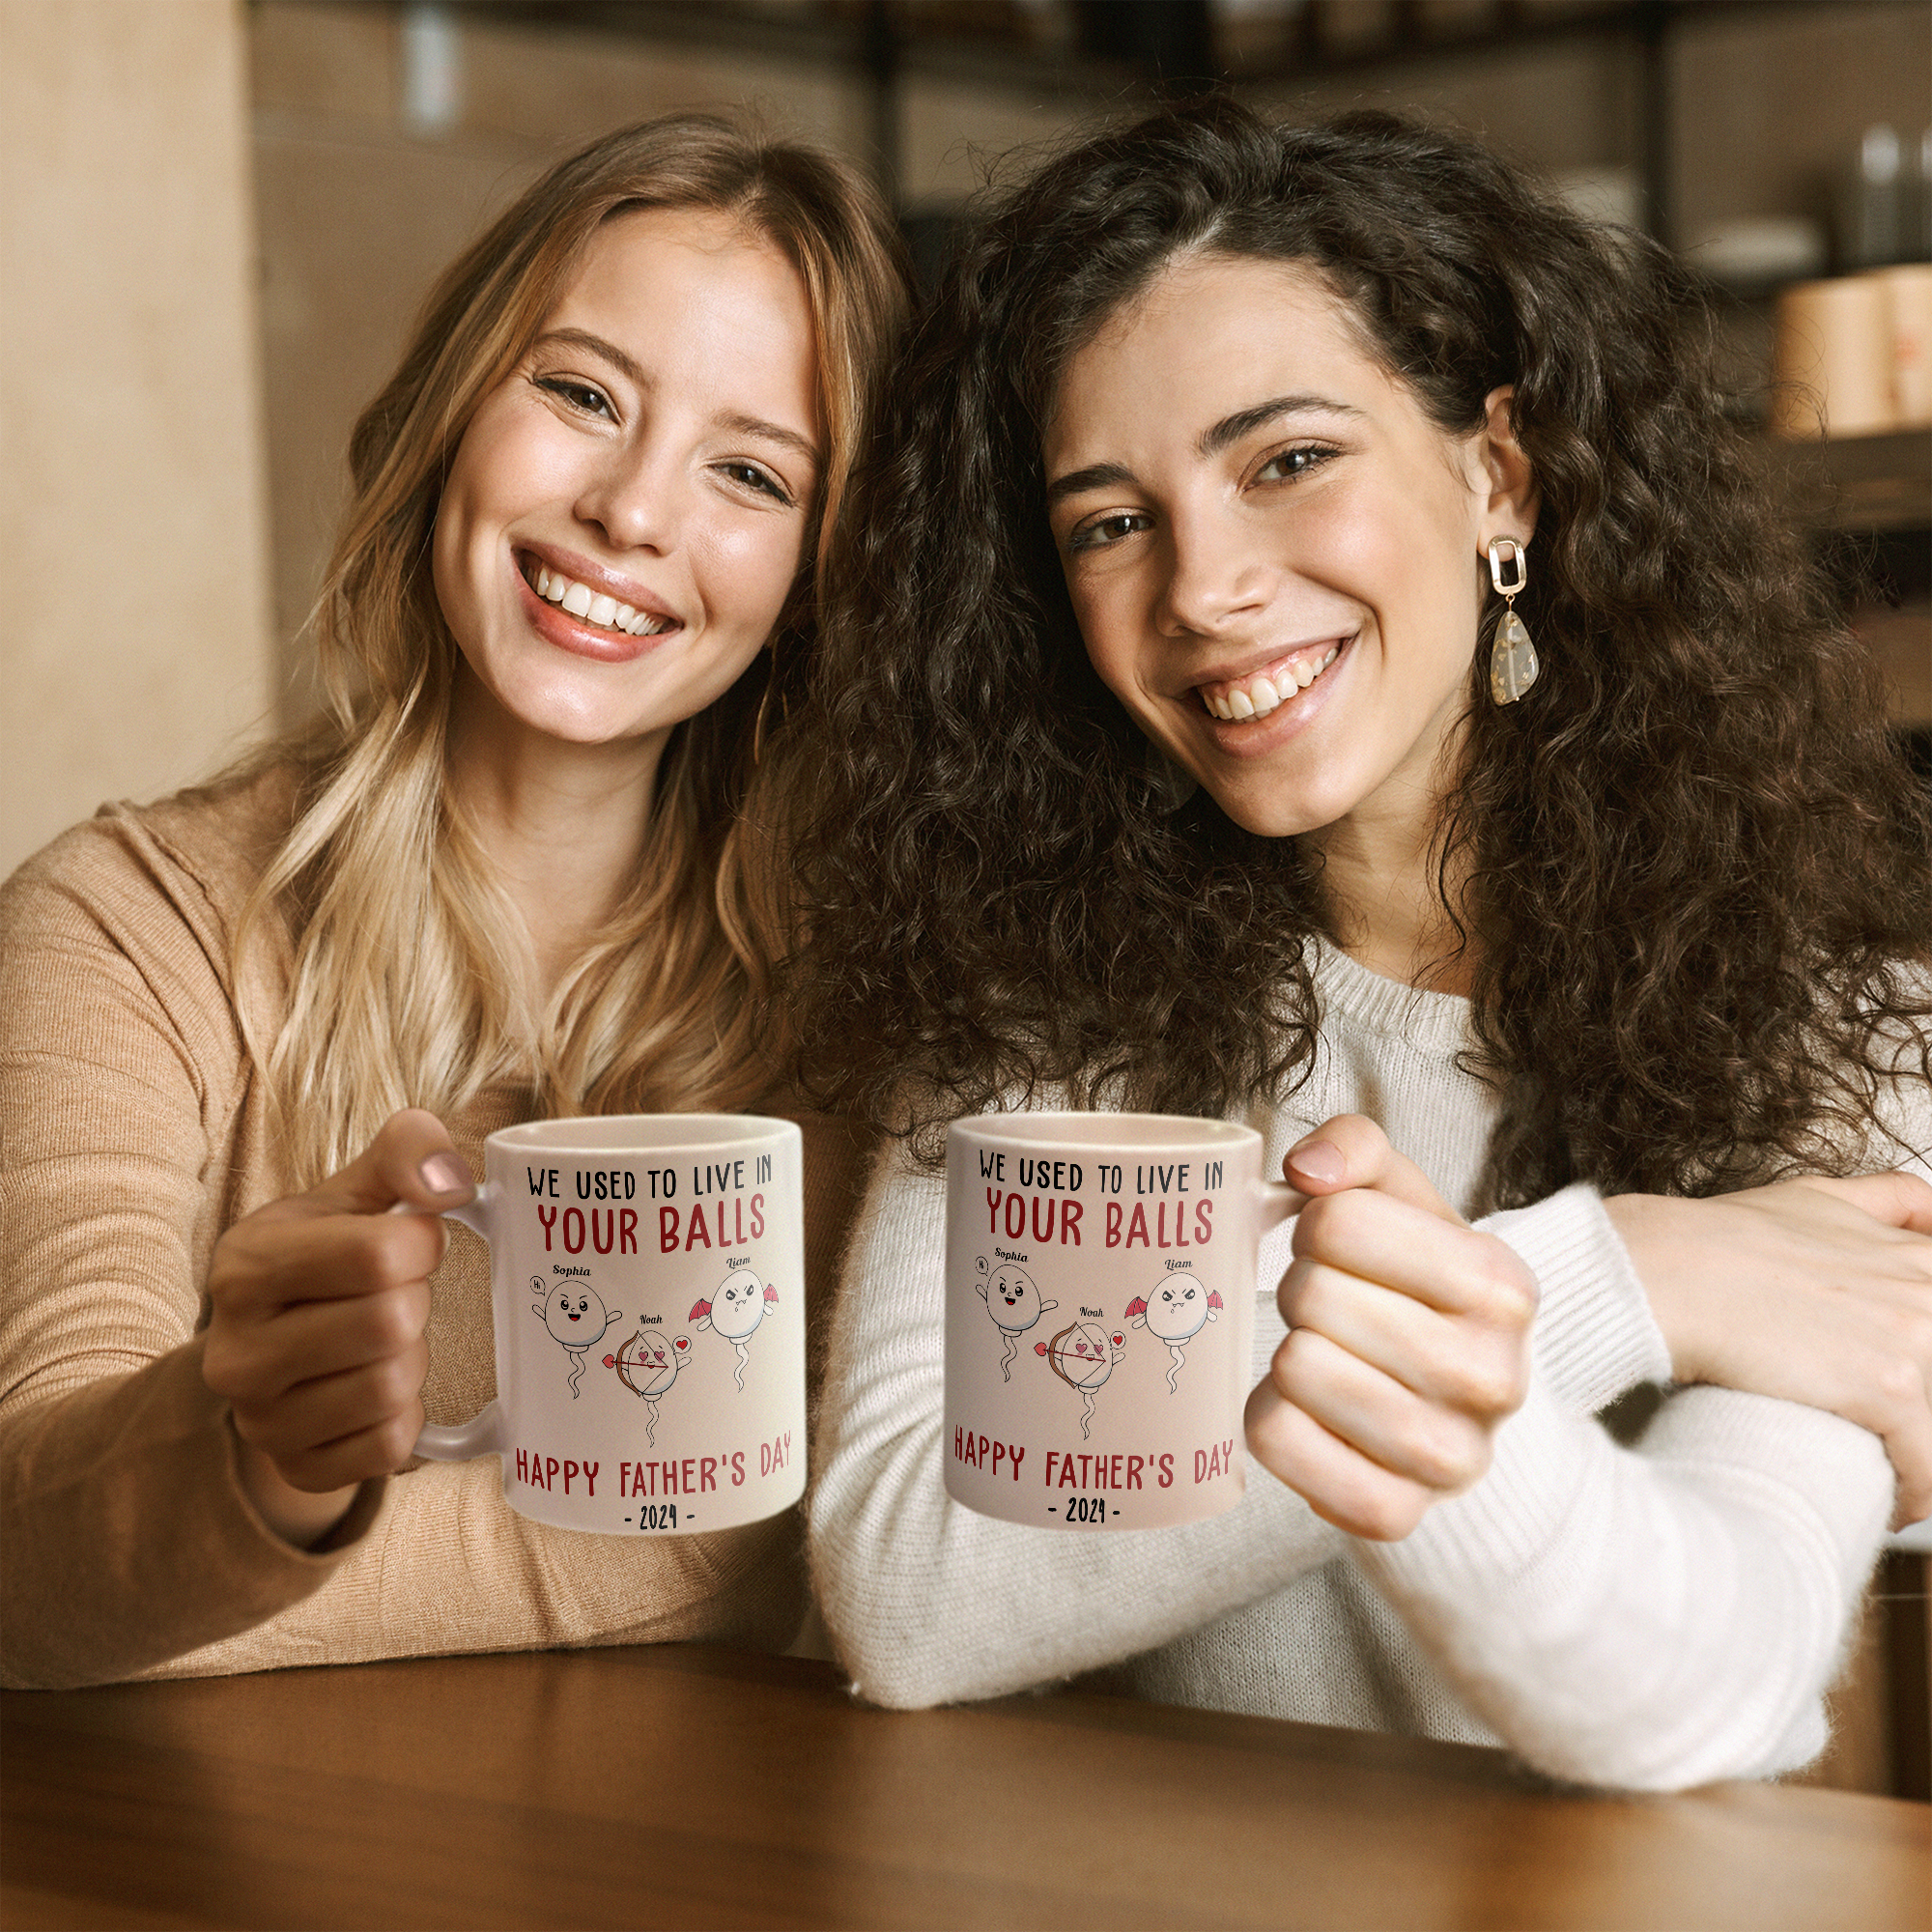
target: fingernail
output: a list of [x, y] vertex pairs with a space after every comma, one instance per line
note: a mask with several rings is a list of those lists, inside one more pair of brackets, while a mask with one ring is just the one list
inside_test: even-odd
[[440, 1152], [426, 1158], [419, 1167], [419, 1176], [423, 1183], [431, 1192], [440, 1194], [467, 1190], [471, 1184], [471, 1179], [464, 1163], [454, 1153]]
[[1305, 1178], [1326, 1184], [1340, 1183], [1346, 1179], [1347, 1163], [1342, 1151], [1332, 1143], [1321, 1139], [1298, 1146], [1291, 1150], [1288, 1158], [1290, 1165]]

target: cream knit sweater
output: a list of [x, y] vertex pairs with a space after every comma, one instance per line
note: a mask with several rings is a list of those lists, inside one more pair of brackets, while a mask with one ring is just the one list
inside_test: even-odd
[[[948, 1498], [942, 1483], [944, 1180], [883, 1155], [852, 1241], [828, 1365], [809, 1517], [813, 1577], [829, 1631], [861, 1693], [892, 1707], [988, 1696], [1088, 1671], [1152, 1699], [1507, 1746], [1547, 1774], [1586, 1783], [1660, 1789], [1790, 1770], [1815, 1755], [1827, 1736], [1822, 1701], [1891, 1508], [1892, 1475], [1879, 1439], [1826, 1412], [1711, 1387], [1671, 1391], [1634, 1451], [1619, 1447], [1592, 1415], [1634, 1384], [1668, 1378], [1668, 1352], [1597, 1194], [1582, 1185], [1484, 1223], [1527, 1260], [1542, 1283], [1530, 1397], [1498, 1433], [1491, 1473], [1394, 1546], [1356, 1542], [1317, 1518], [1298, 1496], [1252, 1464], [1244, 1501], [1224, 1517], [1180, 1528], [1064, 1535], [980, 1518]], [[1467, 1003], [1381, 980], [1329, 949], [1317, 971], [1325, 1029], [1316, 1070], [1287, 1107], [1249, 1117], [1266, 1142], [1266, 1172], [1307, 1129], [1340, 1111], [1370, 1114], [1449, 1200], [1467, 1213], [1493, 1112], [1489, 1091], [1455, 1065], [1467, 1040]], [[1257, 1287], [1256, 1379], [1286, 1333], [1273, 1299], [1293, 1235], [1284, 1227], [1264, 1245]], [[1909, 1145], [1932, 1144], [1932, 1107], [1921, 1090], [1905, 1097]]]

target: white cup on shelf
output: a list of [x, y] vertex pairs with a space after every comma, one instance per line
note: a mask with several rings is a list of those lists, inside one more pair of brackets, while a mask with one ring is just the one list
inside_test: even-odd
[[1792, 439], [1857, 437], [1888, 431], [1897, 424], [1894, 395], [1892, 301], [1884, 276], [1876, 273], [1800, 283], [1785, 291], [1778, 300], [1771, 420], [1774, 433]]

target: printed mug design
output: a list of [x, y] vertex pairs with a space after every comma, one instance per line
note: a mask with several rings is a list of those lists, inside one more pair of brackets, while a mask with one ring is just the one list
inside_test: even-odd
[[1244, 1492], [1243, 1409], [1253, 1384], [1255, 1319], [1276, 1275], [1278, 1237], [1263, 1268], [1263, 1241], [1302, 1205], [1295, 1189], [1264, 1178], [1264, 1141], [1252, 1127], [1224, 1120], [1091, 1111], [1014, 1111], [955, 1119], [947, 1131], [942, 1482], [952, 1500], [990, 1517], [1050, 1532], [1150, 1529], [1205, 1520], [1236, 1506]]
[[[589, 1116], [518, 1123], [487, 1137], [482, 1187], [450, 1216], [489, 1244], [496, 1394], [464, 1421], [425, 1423], [416, 1449], [432, 1461], [499, 1457], [502, 1500], [521, 1516], [563, 1529], [622, 1536], [706, 1533], [767, 1520], [801, 1499], [805, 1475], [805, 1321], [772, 1322], [781, 1294], [790, 1303], [805, 1279], [801, 1173], [804, 1138], [795, 1122], [756, 1115]], [[731, 1347], [700, 1339], [694, 1324], [714, 1328]]]
[[1058, 1308], [1058, 1301], [1043, 1299], [1028, 1273], [1005, 1262], [997, 1270], [991, 1269], [985, 1256], [980, 1256], [975, 1264], [980, 1277], [975, 1284], [1006, 1344], [1002, 1362], [1003, 1380], [1010, 1381], [1010, 1366], [1019, 1352], [1019, 1337], [1036, 1325], [1043, 1313]]
[[614, 1368], [622, 1384], [646, 1404], [646, 1447], [654, 1446], [659, 1402], [668, 1394], [690, 1356], [691, 1341], [687, 1335], [669, 1339], [659, 1333], [646, 1334], [640, 1329], [620, 1346], [617, 1354], [603, 1357], [603, 1366]]
[[530, 1287], [537, 1299], [532, 1310], [572, 1358], [567, 1381], [574, 1401], [579, 1396], [586, 1350], [601, 1341], [608, 1328], [621, 1318], [621, 1310], [607, 1310], [601, 1298], [585, 1278], [567, 1278], [547, 1291], [541, 1277], [532, 1277]]
[[1169, 1272], [1149, 1298], [1137, 1297], [1126, 1306], [1125, 1315], [1133, 1326], [1143, 1326], [1168, 1346], [1172, 1361], [1166, 1378], [1170, 1394], [1177, 1393], [1177, 1376], [1185, 1359], [1183, 1345], [1208, 1322], [1217, 1320], [1224, 1303], [1218, 1292], [1205, 1289], [1191, 1269], [1183, 1268]]
[[701, 1330], [708, 1327], [733, 1343], [738, 1358], [735, 1373], [736, 1387], [743, 1392], [745, 1369], [749, 1360], [748, 1340], [781, 1300], [775, 1288], [761, 1284], [756, 1274], [748, 1267], [734, 1271], [709, 1300], [701, 1299], [693, 1305], [688, 1318]]
[[1110, 1378], [1114, 1364], [1122, 1358], [1126, 1336], [1116, 1330], [1110, 1337], [1097, 1323], [1077, 1321], [1046, 1341], [1035, 1343], [1036, 1353], [1044, 1356], [1056, 1375], [1081, 1393], [1083, 1400], [1082, 1437], [1089, 1440], [1094, 1409], [1094, 1392]]

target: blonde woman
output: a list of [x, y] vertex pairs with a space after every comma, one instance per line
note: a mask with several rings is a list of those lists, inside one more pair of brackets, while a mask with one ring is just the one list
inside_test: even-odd
[[[469, 1414], [493, 1390], [487, 1266], [473, 1242], [448, 1254], [440, 1221], [384, 1210], [463, 1201], [486, 1133], [543, 1114], [775, 1105], [763, 992], [782, 938], [769, 886], [786, 696], [809, 645], [813, 579], [905, 296], [895, 240], [874, 195], [838, 161], [701, 118], [670, 118], [611, 134], [555, 167], [443, 275], [395, 377], [355, 428], [353, 495], [316, 623], [328, 703], [325, 723], [213, 785], [144, 810], [111, 807], [22, 867], [0, 899], [0, 1500], [6, 1683], [50, 1686], [425, 1652], [698, 1636], [784, 1644], [801, 1616], [796, 1523], [639, 1545], [549, 1530], [506, 1511], [490, 1462], [402, 1469], [422, 1421]], [[808, 1122], [808, 1242], [821, 1270], [838, 1241], [854, 1150]]]

